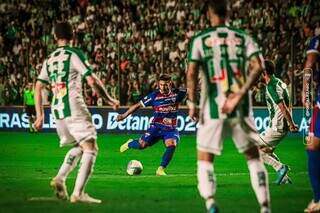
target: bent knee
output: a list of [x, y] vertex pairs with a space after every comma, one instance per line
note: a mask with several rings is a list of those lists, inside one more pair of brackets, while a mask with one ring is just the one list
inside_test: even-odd
[[88, 151], [96, 153], [98, 152], [98, 146], [95, 139], [91, 138], [93, 139], [89, 139], [81, 143], [80, 145], [83, 151]]
[[166, 147], [172, 146], [176, 147], [177, 145], [177, 144], [176, 140], [166, 140], [165, 143]]
[[148, 145], [144, 140], [140, 139], [139, 140], [140, 148], [143, 149], [147, 147]]
[[306, 149], [312, 151], [320, 150], [320, 139], [316, 137], [312, 137], [308, 136], [307, 138], [306, 136]]

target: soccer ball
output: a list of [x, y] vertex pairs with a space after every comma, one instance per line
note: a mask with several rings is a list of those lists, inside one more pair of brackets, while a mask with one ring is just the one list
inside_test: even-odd
[[127, 166], [127, 171], [128, 175], [138, 175], [142, 172], [143, 168], [143, 167], [140, 161], [136, 160], [133, 160], [129, 161], [129, 162]]

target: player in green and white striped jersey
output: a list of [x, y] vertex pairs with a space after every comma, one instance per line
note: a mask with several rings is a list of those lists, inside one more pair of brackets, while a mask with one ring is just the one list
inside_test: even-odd
[[277, 179], [275, 182], [276, 184], [287, 183], [291, 183], [291, 181], [287, 175], [289, 168], [287, 165], [281, 163], [274, 151], [276, 147], [285, 136], [287, 135], [288, 131], [295, 132], [299, 131], [292, 118], [290, 104], [289, 91], [288, 93], [287, 85], [278, 78], [274, 77], [275, 67], [272, 61], [265, 60], [265, 70], [263, 73], [263, 78], [266, 84], [265, 90], [266, 92], [266, 100], [270, 118], [270, 122], [269, 126], [265, 131], [260, 134], [259, 146], [261, 153], [262, 158], [265, 163], [273, 167], [276, 171], [278, 175]]
[[51, 110], [56, 122], [56, 126], [60, 141], [60, 146], [69, 145], [74, 145], [66, 155], [58, 173], [52, 180], [50, 184], [53, 187], [58, 198], [65, 199], [69, 199], [65, 183], [66, 178], [75, 167], [81, 157], [81, 163], [73, 192], [70, 198], [70, 202], [100, 203], [102, 200], [95, 199], [84, 193], [86, 184], [93, 169], [98, 149], [96, 141], [96, 130], [92, 122], [91, 116], [84, 101], [82, 94], [82, 80], [86, 80], [89, 85], [108, 103], [115, 109], [119, 107], [119, 101], [112, 99], [110, 95], [105, 90], [102, 83], [92, 72], [92, 70], [85, 56], [81, 50], [68, 46], [73, 34], [72, 26], [66, 22], [56, 24], [54, 32], [55, 39], [57, 40], [58, 48], [52, 53], [48, 57], [44, 62], [40, 73], [38, 77], [35, 90], [36, 110], [36, 120], [34, 125], [36, 129], [41, 129], [43, 124], [44, 117], [41, 92], [44, 88], [46, 84], [50, 84], [53, 94]]
[[[246, 156], [252, 184], [261, 208], [261, 212], [266, 213], [270, 212], [270, 202], [268, 184], [268, 175], [263, 163], [260, 159], [258, 148], [255, 143], [259, 139], [259, 135], [254, 125], [249, 90], [253, 85], [261, 74], [263, 66], [263, 59], [257, 43], [245, 32], [225, 25], [227, 10], [227, 4], [226, 0], [213, 0], [207, 2], [207, 15], [212, 26], [193, 37], [190, 43], [188, 57], [189, 61], [187, 77], [189, 116], [193, 118], [197, 119], [197, 102], [195, 93], [198, 81], [198, 74], [200, 66], [202, 67], [201, 78], [200, 120], [197, 134], [198, 168], [197, 176], [198, 178], [198, 188], [201, 196], [205, 199], [208, 212], [214, 213], [218, 211], [215, 201], [216, 182], [213, 170], [213, 161], [215, 155], [220, 155], [223, 147], [223, 140], [228, 135], [232, 136], [237, 149]], [[249, 75], [247, 72], [248, 67], [250, 71]]]

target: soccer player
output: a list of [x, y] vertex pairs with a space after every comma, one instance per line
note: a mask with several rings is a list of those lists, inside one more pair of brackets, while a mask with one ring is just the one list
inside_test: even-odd
[[[315, 102], [313, 109], [311, 123], [309, 129], [309, 136], [307, 137], [307, 141], [306, 146], [308, 158], [308, 171], [311, 184], [313, 192], [313, 198], [306, 209], [303, 211], [308, 212], [320, 212], [320, 148], [320, 81], [318, 77], [317, 84]], [[313, 83], [312, 75], [317, 63], [318, 65], [320, 61], [319, 59], [320, 49], [320, 37], [319, 35], [312, 38], [307, 49], [307, 57], [304, 68], [303, 96], [303, 103], [307, 111], [311, 110], [312, 103], [312, 99], [310, 95], [314, 91], [310, 91], [311, 87]], [[317, 74], [320, 75], [320, 73]]]
[[[268, 184], [268, 176], [264, 165], [260, 158], [258, 148], [255, 144], [259, 137], [250, 114], [253, 114], [250, 104], [250, 95], [249, 90], [257, 80], [263, 69], [263, 59], [257, 43], [248, 35], [245, 32], [225, 25], [225, 21], [227, 17], [227, 4], [226, 0], [214, 0], [206, 2], [206, 10], [211, 26], [193, 37], [190, 42], [188, 56], [187, 84], [188, 96], [189, 116], [196, 120], [199, 118], [199, 125], [197, 133], [197, 141], [198, 159], [197, 166], [198, 188], [201, 196], [204, 198], [208, 212], [218, 212], [218, 209], [215, 198], [216, 186], [216, 179], [214, 173], [213, 160], [216, 155], [220, 155], [223, 147], [223, 141], [226, 135], [231, 135], [236, 146], [239, 152], [244, 153], [248, 163], [252, 186], [260, 206], [260, 212], [265, 213], [270, 212], [270, 202]], [[200, 66], [202, 67], [201, 78], [202, 84], [200, 106], [200, 113], [198, 116], [198, 109], [196, 95], [196, 91], [198, 83], [198, 75]], [[247, 65], [249, 68], [249, 74], [245, 73]]]
[[289, 168], [288, 166], [280, 162], [280, 160], [274, 152], [276, 147], [285, 136], [287, 135], [288, 131], [297, 132], [298, 128], [294, 122], [291, 113], [289, 93], [286, 84], [279, 79], [274, 76], [275, 68], [273, 61], [265, 60], [265, 69], [263, 73], [263, 80], [266, 85], [265, 89], [266, 93], [266, 100], [270, 118], [270, 122], [269, 126], [265, 131], [260, 134], [259, 147], [261, 156], [264, 162], [265, 163], [273, 167], [277, 174], [276, 184], [291, 183], [290, 179], [287, 175]]
[[23, 94], [23, 99], [24, 109], [28, 117], [29, 125], [29, 132], [33, 132], [36, 130], [32, 127], [36, 114], [35, 110], [34, 93], [34, 87], [32, 82], [29, 82], [26, 87]]
[[120, 147], [120, 152], [124, 152], [130, 149], [137, 149], [141, 150], [153, 145], [161, 139], [164, 141], [166, 148], [165, 152], [162, 157], [160, 165], [156, 171], [156, 175], [161, 176], [167, 175], [164, 169], [167, 167], [173, 156], [177, 145], [180, 139], [178, 130], [176, 129], [177, 119], [177, 115], [179, 103], [186, 97], [186, 90], [178, 89], [172, 89], [171, 86], [172, 84], [170, 76], [164, 74], [160, 76], [158, 83], [158, 87], [159, 89], [153, 92], [146, 96], [139, 102], [132, 106], [123, 114], [119, 114], [116, 121], [121, 121], [137, 110], [142, 107], [153, 106], [153, 119], [148, 129], [144, 135], [138, 139], [134, 140], [130, 139]]
[[63, 199], [68, 199], [68, 194], [65, 182], [68, 175], [76, 166], [80, 158], [81, 161], [73, 192], [70, 198], [71, 203], [81, 202], [88, 203], [100, 203], [102, 201], [91, 197], [85, 193], [85, 187], [93, 170], [98, 150], [96, 131], [91, 119], [91, 115], [86, 107], [82, 93], [82, 80], [85, 79], [90, 86], [108, 103], [113, 106], [114, 110], [118, 108], [119, 104], [117, 100], [111, 98], [104, 88], [101, 82], [92, 72], [92, 70], [83, 52], [79, 49], [70, 47], [69, 43], [73, 35], [72, 26], [66, 22], [56, 23], [54, 30], [54, 36], [57, 42], [58, 48], [50, 54], [44, 62], [36, 83], [35, 93], [36, 107], [36, 114], [35, 129], [41, 129], [44, 117], [41, 92], [44, 88], [46, 84], [50, 84], [53, 94], [51, 110], [56, 122], [57, 132], [60, 139], [60, 146], [70, 145], [74, 145], [66, 155], [58, 173], [52, 180], [50, 184], [53, 187], [58, 198]]

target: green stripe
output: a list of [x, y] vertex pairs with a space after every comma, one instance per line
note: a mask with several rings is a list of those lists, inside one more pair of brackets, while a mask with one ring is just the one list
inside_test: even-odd
[[73, 53], [67, 52], [65, 53], [70, 56], [68, 58], [65, 62], [64, 60], [64, 70], [66, 73], [63, 79], [63, 80], [66, 84], [67, 93], [63, 98], [64, 107], [63, 111], [64, 117], [72, 116], [71, 115], [71, 113], [69, 99], [69, 80], [70, 66], [70, 62], [72, 54]]
[[49, 81], [43, 80], [44, 79], [37, 78], [37, 81], [39, 81], [46, 84], [50, 84]]
[[258, 56], [262, 53], [259, 49], [259, 51], [257, 51], [248, 56], [247, 59], [250, 59], [254, 56]]

